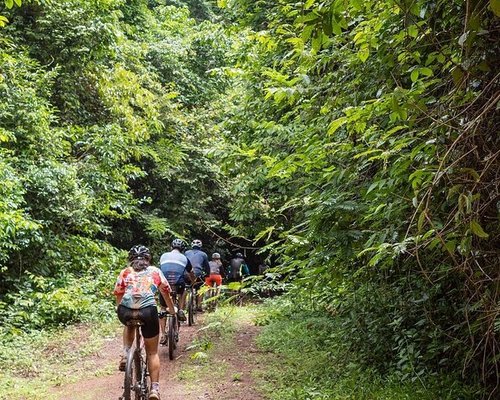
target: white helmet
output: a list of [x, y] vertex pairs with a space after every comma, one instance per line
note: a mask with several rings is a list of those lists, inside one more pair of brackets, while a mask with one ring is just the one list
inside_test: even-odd
[[202, 246], [202, 241], [198, 239], [194, 239], [191, 244], [191, 247], [196, 247], [201, 248]]

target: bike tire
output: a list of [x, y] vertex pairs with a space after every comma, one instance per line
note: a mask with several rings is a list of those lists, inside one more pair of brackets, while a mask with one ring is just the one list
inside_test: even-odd
[[139, 399], [142, 400], [148, 400], [149, 398], [150, 384], [150, 379], [147, 367], [147, 361], [144, 356], [140, 353], [139, 358], [140, 371], [139, 375], [140, 375], [138, 379], [141, 383], [141, 391]]
[[206, 297], [206, 304], [207, 310], [211, 311], [212, 312], [216, 311], [217, 305], [217, 290], [218, 286], [214, 283], [213, 286], [209, 286]]
[[169, 318], [168, 325], [168, 351], [169, 359], [172, 360], [174, 359], [176, 343], [175, 336], [175, 330], [176, 320], [175, 316], [173, 316]]
[[189, 298], [188, 299], [188, 326], [193, 326], [195, 323], [195, 312], [196, 314], [195, 305], [195, 296], [192, 290], [188, 294]]
[[142, 380], [142, 367], [143, 369], [141, 350], [140, 348], [136, 348], [134, 352], [134, 357], [135, 379], [135, 400], [144, 400], [145, 398], [142, 392], [143, 388], [141, 388]]
[[180, 321], [177, 317], [175, 327], [176, 327], [175, 334], [175, 349], [177, 349], [179, 340], [180, 327], [181, 325]]
[[133, 350], [131, 349], [128, 354], [126, 364], [124, 380], [124, 384], [123, 388], [124, 390], [122, 398], [124, 400], [131, 400], [135, 399], [134, 393], [134, 389], [136, 380], [136, 376], [135, 353], [135, 349]]

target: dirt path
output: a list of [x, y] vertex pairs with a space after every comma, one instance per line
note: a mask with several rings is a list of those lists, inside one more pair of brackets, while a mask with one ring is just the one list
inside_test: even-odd
[[[168, 361], [167, 347], [160, 347], [161, 369], [160, 380], [162, 400], [184, 400], [188, 399], [201, 400], [257, 400], [264, 399], [257, 390], [252, 374], [253, 370], [260, 367], [254, 340], [260, 329], [247, 322], [239, 321], [229, 339], [224, 342], [219, 338], [213, 338], [210, 344], [211, 349], [205, 353], [190, 345], [205, 332], [200, 330], [201, 324], [191, 327], [185, 325], [181, 326], [180, 344], [176, 360]], [[73, 383], [54, 388], [55, 398], [61, 400], [65, 399], [84, 400], [117, 400], [122, 393], [123, 374], [117, 371], [117, 362], [121, 349], [121, 339], [118, 332], [115, 338], [109, 339], [102, 348], [82, 361], [86, 370], [94, 371], [91, 377], [81, 378]], [[200, 354], [207, 357], [199, 358]]]

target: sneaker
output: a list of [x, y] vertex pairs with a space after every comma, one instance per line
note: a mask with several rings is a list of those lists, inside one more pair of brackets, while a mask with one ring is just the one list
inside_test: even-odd
[[125, 356], [123, 355], [122, 354], [119, 363], [119, 371], [120, 371], [124, 372], [126, 368], [126, 361], [127, 361]]
[[149, 394], [149, 400], [160, 400], [160, 398], [159, 391], [155, 389], [151, 389], [150, 393]]
[[163, 333], [161, 336], [160, 340], [160, 344], [162, 345], [166, 345], [168, 341], [168, 338], [167, 333]]
[[177, 313], [177, 314], [179, 321], [183, 322], [187, 320], [186, 316], [183, 310], [181, 309], [179, 309]]

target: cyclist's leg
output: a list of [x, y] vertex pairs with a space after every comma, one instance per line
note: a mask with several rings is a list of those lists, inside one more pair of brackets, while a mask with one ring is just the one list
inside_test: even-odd
[[186, 300], [187, 296], [187, 292], [185, 289], [180, 297], [179, 302], [179, 306], [181, 309], [185, 309]]
[[158, 347], [159, 335], [154, 336], [156, 337], [150, 338], [144, 338], [144, 342], [147, 355], [148, 367], [152, 383], [155, 382], [159, 382], [160, 359], [158, 353]]
[[175, 289], [177, 294], [178, 304], [178, 311], [177, 316], [178, 314], [179, 321], [185, 321], [187, 320], [184, 312], [185, 294], [185, 284], [186, 283], [182, 282], [175, 285]]
[[141, 327], [142, 334], [144, 339], [144, 343], [147, 356], [148, 371], [149, 371], [151, 381], [152, 389], [159, 390], [159, 382], [160, 360], [158, 354], [159, 330], [159, 320], [157, 310], [155, 306], [151, 306], [141, 310], [141, 318], [145, 325]]
[[212, 275], [208, 275], [205, 279], [205, 284], [208, 288], [207, 292], [206, 293], [206, 297], [209, 298], [213, 295], [212, 290], [212, 286], [213, 282]]
[[183, 310], [185, 307], [185, 302], [186, 296], [185, 285], [184, 281], [180, 282], [176, 285], [176, 291], [178, 295], [178, 302], [179, 308]]
[[217, 297], [220, 293], [222, 284], [222, 276], [220, 275], [215, 275], [214, 278], [215, 282], [217, 286], [216, 293]]
[[202, 306], [201, 308], [202, 300], [202, 296], [199, 292], [199, 290], [203, 284], [202, 278], [197, 276], [197, 279], [193, 285], [195, 286], [193, 286], [196, 290], [197, 295], [196, 298], [196, 306], [198, 311], [202, 311]]

